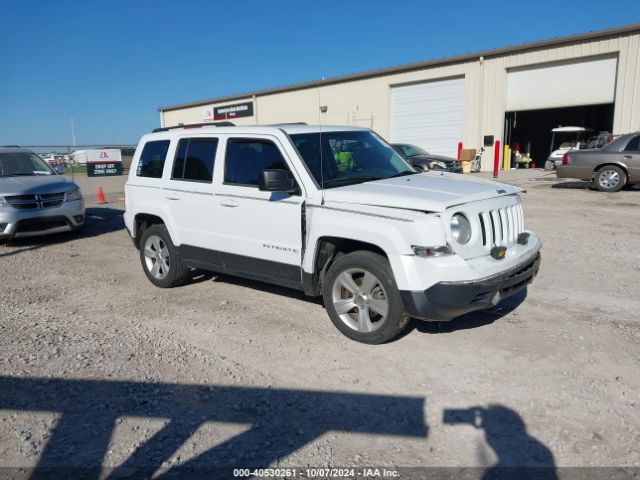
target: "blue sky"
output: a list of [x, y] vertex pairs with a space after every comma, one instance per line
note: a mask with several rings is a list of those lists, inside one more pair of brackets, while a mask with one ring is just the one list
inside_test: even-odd
[[0, 144], [66, 144], [71, 142], [70, 117], [75, 119], [77, 143], [137, 143], [139, 136], [159, 125], [158, 106], [207, 98], [357, 72], [640, 22], [639, 0], [597, 1], [438, 1], [276, 1], [145, 1], [60, 1], [0, 0]]

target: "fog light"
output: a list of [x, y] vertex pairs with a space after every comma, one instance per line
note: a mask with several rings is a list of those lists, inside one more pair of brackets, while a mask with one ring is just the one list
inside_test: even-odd
[[499, 260], [505, 258], [506, 252], [507, 251], [506, 247], [502, 246], [498, 247], [493, 247], [490, 254], [495, 259]]
[[497, 306], [501, 299], [501, 295], [499, 291], [497, 292], [496, 292], [492, 298], [491, 302], [492, 306]]
[[525, 245], [527, 244], [529, 239], [530, 233], [526, 232], [523, 232], [519, 234], [517, 239], [517, 243], [521, 245]]
[[75, 214], [74, 219], [76, 222], [77, 223], [82, 223], [84, 219], [84, 216], [82, 215], [76, 215]]

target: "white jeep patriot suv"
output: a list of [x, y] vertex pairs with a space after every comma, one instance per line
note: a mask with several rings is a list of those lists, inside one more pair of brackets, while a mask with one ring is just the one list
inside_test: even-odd
[[418, 173], [373, 131], [361, 128], [294, 124], [267, 126], [233, 126], [225, 123], [161, 128], [141, 138], [126, 185], [126, 226], [140, 252], [141, 265], [150, 281], [160, 287], [173, 287], [186, 280], [192, 268], [232, 274], [302, 290], [310, 296], [322, 296], [331, 321], [348, 338], [375, 345], [393, 339], [405, 328], [410, 317], [442, 321], [494, 305], [530, 284], [539, 269], [541, 243], [533, 233], [526, 231], [517, 187], [443, 172]]

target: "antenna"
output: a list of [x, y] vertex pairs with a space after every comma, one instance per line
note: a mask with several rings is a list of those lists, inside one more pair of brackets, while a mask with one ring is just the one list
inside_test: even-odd
[[322, 110], [320, 98], [320, 87], [321, 83], [324, 79], [324, 76], [318, 82], [317, 86], [318, 108], [319, 139], [320, 160], [321, 194], [321, 205], [324, 205], [325, 201], [324, 196], [324, 188], [323, 165], [324, 161], [323, 160], [322, 134], [322, 125], [321, 116]]

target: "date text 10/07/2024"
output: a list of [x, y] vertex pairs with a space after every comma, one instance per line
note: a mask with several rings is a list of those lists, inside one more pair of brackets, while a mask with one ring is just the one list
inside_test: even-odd
[[399, 478], [400, 474], [397, 470], [382, 468], [301, 468], [276, 468], [254, 469], [234, 469], [233, 472], [234, 477], [280, 478], [307, 478], [319, 480], [324, 479], [340, 478], [347, 479], [356, 477], [361, 478]]

